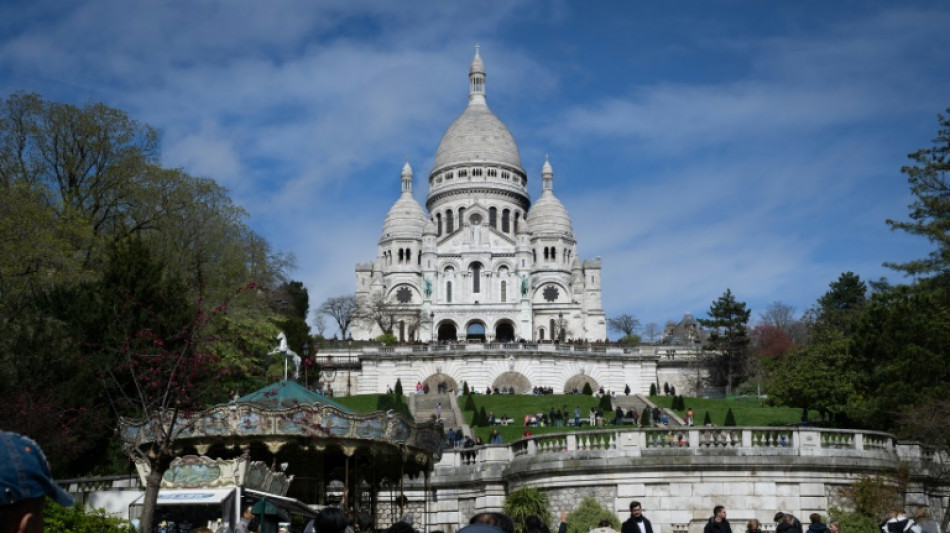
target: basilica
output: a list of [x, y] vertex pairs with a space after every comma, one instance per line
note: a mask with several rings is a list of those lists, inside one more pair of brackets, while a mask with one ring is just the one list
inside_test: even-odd
[[532, 205], [528, 172], [523, 168], [519, 150], [511, 132], [487, 105], [486, 71], [477, 47], [469, 71], [469, 94], [466, 109], [448, 128], [440, 141], [428, 179], [428, 192], [425, 209], [413, 197], [414, 174], [408, 160], [401, 171], [401, 193], [384, 220], [375, 261], [356, 265], [356, 296], [369, 319], [355, 325], [351, 333], [355, 339], [371, 339], [389, 330], [401, 341], [478, 341], [487, 342], [605, 340], [606, 324], [601, 295], [601, 266], [599, 258], [583, 260], [577, 256], [577, 243], [568, 211], [554, 194], [554, 170], [547, 158], [541, 168], [541, 196]]

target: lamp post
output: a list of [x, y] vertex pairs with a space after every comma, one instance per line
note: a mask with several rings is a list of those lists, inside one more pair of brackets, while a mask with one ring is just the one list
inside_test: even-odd
[[353, 341], [351, 337], [348, 343], [348, 350], [347, 373], [347, 396], [351, 396], [351, 351]]

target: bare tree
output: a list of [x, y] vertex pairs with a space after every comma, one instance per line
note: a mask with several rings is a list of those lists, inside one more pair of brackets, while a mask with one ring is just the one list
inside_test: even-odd
[[[929, 398], [916, 405], [907, 407], [898, 413], [897, 423], [899, 434], [903, 437], [919, 441], [929, 448], [933, 453], [926, 467], [939, 482], [932, 485], [932, 490], [936, 491], [937, 501], [948, 501], [947, 483], [950, 479], [950, 400], [936, 398]], [[941, 523], [942, 531], [946, 531], [950, 523], [950, 502], [943, 510]]]
[[657, 338], [661, 332], [660, 326], [654, 322], [648, 322], [644, 327], [644, 335], [650, 343], [656, 342]]
[[359, 306], [355, 295], [346, 295], [344, 296], [332, 297], [323, 302], [316, 312], [317, 316], [324, 316], [329, 317], [337, 323], [341, 337], [345, 339], [353, 322], [358, 319], [359, 311]]
[[760, 324], [781, 329], [788, 336], [792, 343], [798, 346], [802, 346], [807, 340], [808, 334], [808, 330], [807, 326], [803, 320], [795, 317], [796, 311], [795, 307], [784, 303], [780, 301], [776, 301], [768, 305], [765, 311], [760, 313]]
[[630, 337], [636, 334], [640, 327], [640, 321], [634, 316], [630, 314], [622, 314], [612, 318], [607, 318], [607, 326], [613, 331], [622, 333], [624, 337]]

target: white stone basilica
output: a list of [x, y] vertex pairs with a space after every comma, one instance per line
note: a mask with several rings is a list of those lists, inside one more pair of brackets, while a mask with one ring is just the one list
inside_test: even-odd
[[606, 339], [605, 315], [601, 301], [601, 259], [581, 260], [576, 256], [577, 245], [569, 213], [553, 193], [554, 172], [549, 161], [543, 162], [541, 196], [532, 206], [528, 188], [528, 178], [512, 133], [490, 110], [486, 101], [486, 72], [477, 47], [469, 72], [469, 101], [465, 110], [449, 127], [440, 142], [428, 180], [429, 188], [425, 211], [412, 196], [413, 173], [408, 161], [403, 168], [401, 194], [386, 216], [375, 262], [357, 264], [356, 297], [363, 302], [374, 302], [377, 309], [385, 309], [386, 321], [356, 324], [351, 333], [355, 339], [376, 338], [386, 324], [401, 341], [476, 340], [501, 342], [582, 339], [593, 341]]

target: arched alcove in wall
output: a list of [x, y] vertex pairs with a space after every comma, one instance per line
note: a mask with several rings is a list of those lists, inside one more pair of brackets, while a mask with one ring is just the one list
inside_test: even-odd
[[437, 391], [439, 383], [445, 383], [447, 391], [452, 392], [458, 391], [459, 387], [457, 381], [449, 375], [440, 372], [431, 375], [425, 379], [423, 383], [429, 386], [430, 391]]
[[496, 388], [500, 391], [506, 392], [513, 387], [516, 394], [528, 393], [531, 389], [531, 384], [527, 377], [519, 372], [513, 371], [506, 371], [496, 377], [492, 384], [492, 390]]
[[593, 391], [597, 391], [601, 386], [591, 376], [584, 374], [577, 374], [566, 380], [563, 393], [569, 394], [575, 391], [582, 392], [584, 388], [585, 383], [589, 383]]

